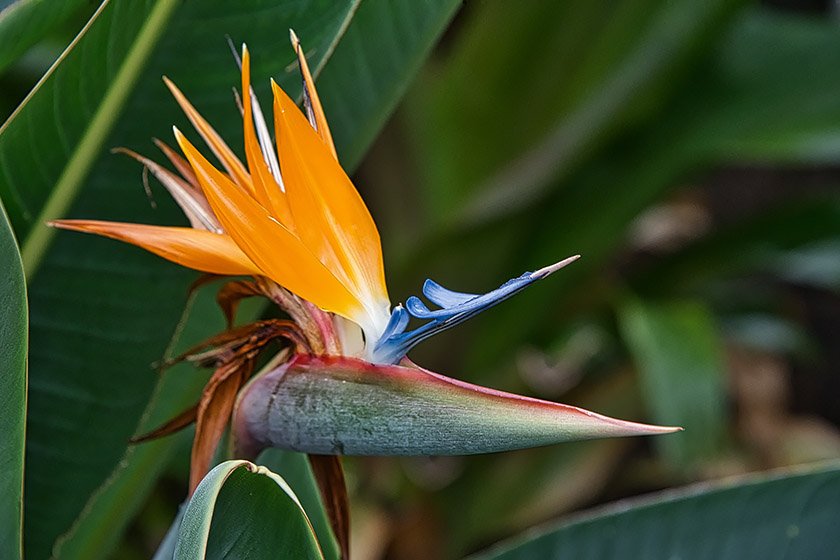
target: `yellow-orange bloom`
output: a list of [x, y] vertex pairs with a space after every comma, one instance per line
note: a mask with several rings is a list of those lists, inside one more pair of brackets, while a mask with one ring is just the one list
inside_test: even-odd
[[[263, 275], [325, 311], [336, 313], [360, 325], [368, 340], [378, 341], [390, 317], [390, 305], [386, 290], [380, 238], [375, 223], [351, 181], [338, 163], [327, 124], [302, 52], [296, 43], [313, 117], [311, 124], [290, 98], [272, 81], [276, 146], [276, 154], [250, 85], [250, 55], [244, 46], [242, 57], [242, 98], [246, 167], [171, 81], [164, 79], [179, 104], [225, 170], [219, 170], [175, 127], [175, 137], [190, 166], [180, 169], [186, 181], [138, 156], [166, 185], [190, 217], [194, 228], [166, 227], [79, 220], [61, 220], [51, 225], [99, 234], [135, 244], [181, 265], [219, 275]], [[177, 166], [177, 156], [167, 153]]]
[[[169, 79], [163, 79], [182, 109], [223, 168], [212, 165], [176, 127], [173, 132], [186, 160], [161, 142], [156, 142], [181, 176], [129, 150], [122, 150], [143, 163], [169, 190], [192, 224], [192, 228], [148, 226], [85, 220], [54, 221], [53, 226], [99, 234], [135, 244], [181, 265], [214, 274], [265, 277], [323, 311], [333, 313], [357, 324], [364, 334], [364, 349], [354, 343], [346, 326], [314, 308], [297, 315], [296, 321], [314, 324], [324, 339], [324, 353], [337, 352], [364, 358], [373, 363], [397, 363], [416, 343], [463, 321], [526, 288], [530, 284], [575, 260], [577, 256], [510, 280], [497, 289], [482, 295], [454, 292], [427, 279], [422, 292], [438, 309], [429, 309], [417, 296], [391, 309], [386, 289], [380, 235], [361, 197], [337, 161], [335, 147], [299, 41], [292, 35], [304, 81], [305, 116], [273, 80], [274, 142], [250, 84], [250, 56], [245, 46], [240, 59], [245, 165]], [[406, 331], [411, 317], [427, 322], [414, 330]]]

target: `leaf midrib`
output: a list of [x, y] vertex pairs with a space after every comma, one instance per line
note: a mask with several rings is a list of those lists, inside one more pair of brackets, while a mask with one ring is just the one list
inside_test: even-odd
[[[23, 240], [21, 253], [27, 280], [31, 280], [37, 271], [56, 230], [44, 226], [45, 222], [64, 216], [78, 193], [84, 180], [97, 158], [101, 147], [117, 121], [117, 117], [125, 105], [162, 32], [178, 4], [178, 0], [158, 0], [143, 25], [96, 110], [88, 126], [74, 150], [56, 184], [38, 215], [28, 236]], [[93, 16], [55, 64], [53, 68], [70, 52], [104, 10], [110, 0], [105, 0]], [[28, 98], [18, 110], [27, 104]]]

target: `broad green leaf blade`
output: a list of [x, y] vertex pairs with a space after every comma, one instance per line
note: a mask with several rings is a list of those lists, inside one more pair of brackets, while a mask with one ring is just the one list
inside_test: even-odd
[[421, 2], [410, 0], [400, 0], [395, 2], [361, 2], [351, 23], [316, 83], [329, 122], [342, 164], [347, 168], [354, 169], [410, 84], [413, 77], [461, 3], [451, 0], [436, 0]]
[[655, 421], [676, 423], [687, 429], [681, 438], [666, 438], [657, 442], [669, 464], [683, 468], [700, 467], [703, 460], [711, 460], [720, 452], [726, 424], [725, 371], [722, 352], [715, 323], [709, 310], [702, 303], [690, 301], [655, 303], [629, 299], [619, 309], [619, 325], [637, 367], [647, 404]]
[[19, 0], [0, 10], [0, 73], [12, 63], [29, 48], [78, 11], [89, 0]]
[[[185, 437], [188, 441], [192, 434], [187, 431], [174, 436], [126, 447], [119, 463], [89, 499], [70, 531], [61, 536], [53, 551], [58, 558], [90, 559], [107, 556], [122, 535], [123, 530], [143, 502], [172, 457], [175, 448], [183, 448], [181, 444]], [[188, 364], [178, 364], [164, 373], [155, 388], [136, 433], [145, 433], [159, 426], [195, 402], [207, 377]], [[189, 349], [193, 341], [200, 340], [222, 331], [225, 326], [224, 320], [215, 307], [215, 298], [212, 289], [202, 289], [187, 304], [181, 324], [177, 326], [174, 344], [167, 351], [168, 356], [177, 355]], [[256, 318], [253, 310], [243, 309], [239, 317]], [[182, 492], [186, 499], [186, 486]]]
[[[794, 42], [774, 42], [774, 27], [786, 27], [782, 19], [751, 10], [742, 11], [717, 43], [705, 46], [710, 52], [686, 78], [685, 86], [646, 125], [627, 130], [627, 137], [615, 140], [565, 181], [557, 182], [553, 193], [547, 191], [544, 203], [533, 208], [528, 220], [536, 225], [510, 253], [511, 268], [527, 267], [570, 251], [584, 255], [577, 267], [553, 282], [554, 305], [546, 305], [549, 286], [539, 286], [519, 299], [515, 309], [500, 308], [501, 319], [479, 335], [483, 343], [473, 352], [473, 369], [489, 369], [495, 363], [505, 363], [498, 351], [502, 341], [513, 345], [549, 326], [554, 316], [564, 315], [580, 293], [588, 290], [586, 280], [598, 272], [626, 239], [626, 230], [638, 214], [699, 169], [732, 157], [732, 138], [774, 139], [775, 135], [793, 131], [798, 125], [806, 136], [821, 122], [828, 138], [835, 119], [829, 117], [840, 107], [834, 86], [825, 81], [834, 75], [828, 37], [837, 37], [836, 26], [813, 23], [820, 30], [806, 42], [807, 34], [797, 33]], [[733, 71], [733, 65], [751, 67], [747, 53], [763, 52], [770, 61], [746, 73]], [[801, 98], [817, 98], [821, 116], [808, 113], [810, 104], [801, 104]], [[785, 108], [789, 105], [805, 112], [791, 121]], [[808, 80], [799, 79], [806, 58], [811, 69]], [[816, 50], [813, 60], [806, 55], [805, 43]], [[738, 130], [726, 128], [738, 120]], [[520, 328], [512, 331], [507, 325], [516, 323]], [[778, 78], [788, 73], [797, 78]], [[831, 150], [831, 141], [822, 145]], [[772, 82], [786, 87], [771, 87]]]
[[[257, 463], [280, 476], [287, 482], [288, 486], [294, 489], [296, 496], [311, 522], [318, 542], [326, 559], [339, 559], [338, 545], [331, 531], [329, 522], [322, 504], [318, 488], [306, 456], [299, 453], [287, 452], [276, 449], [268, 449], [259, 455]], [[181, 508], [168, 533], [155, 554], [155, 560], [172, 560], [178, 539], [178, 532], [186, 506], [186, 502]]]
[[[632, 280], [633, 289], [646, 297], [681, 294], [704, 288], [716, 279], [729, 277], [749, 271], [775, 266], [779, 257], [790, 251], [801, 250], [827, 239], [840, 238], [840, 200], [833, 196], [820, 196], [813, 199], [792, 202], [757, 214], [721, 228], [672, 254], [663, 256], [640, 271]], [[799, 270], [791, 265], [785, 272], [786, 277], [794, 277], [801, 272], [800, 280], [805, 280], [809, 270]]]
[[304, 511], [292, 490], [282, 478], [263, 467], [259, 467], [247, 461], [229, 461], [216, 466], [199, 484], [185, 511], [174, 556], [175, 560], [195, 560], [207, 558], [323, 558], [314, 532]]
[[458, 229], [510, 214], [545, 196], [561, 177], [571, 172], [583, 159], [629, 123], [648, 117], [683, 79], [684, 71], [742, 2], [723, 0], [701, 3], [623, 2], [526, 2], [526, 6], [501, 3], [485, 6], [466, 23], [447, 68], [433, 77], [445, 85], [415, 100], [425, 111], [412, 125], [418, 133], [429, 202], [430, 220], [440, 219]]
[[670, 433], [679, 429], [621, 421], [570, 406], [500, 392], [451, 379], [416, 367], [380, 366], [349, 358], [296, 356], [293, 360], [254, 380], [242, 393], [234, 414], [233, 428], [234, 448], [247, 457], [269, 446], [313, 454], [364, 455], [464, 455], [526, 448], [584, 439]]
[[331, 560], [338, 560], [339, 556], [338, 544], [332, 532], [329, 520], [321, 500], [318, 486], [306, 455], [277, 449], [267, 449], [257, 458], [257, 463], [276, 473], [284, 479], [295, 492], [314, 529], [318, 541], [326, 559]]
[[543, 558], [586, 560], [604, 560], [633, 558], [728, 559], [757, 558], [767, 559], [822, 558], [836, 550], [837, 504], [840, 500], [840, 467], [835, 463], [798, 474], [753, 476], [736, 482], [726, 481], [712, 486], [702, 485], [675, 496], [674, 492], [623, 503], [544, 532], [502, 545], [493, 551], [476, 556], [474, 560], [507, 560]]
[[697, 157], [709, 157], [725, 161], [740, 160], [816, 162], [835, 162], [840, 152], [840, 78], [834, 70], [840, 63], [840, 29], [829, 19], [798, 17], [769, 10], [750, 9], [719, 45], [712, 63], [701, 67], [692, 83], [696, 85], [667, 118], [675, 122], [687, 115], [687, 105], [694, 109], [685, 125], [691, 135], [683, 140], [688, 148], [697, 152]]
[[0, 508], [0, 557], [11, 559], [21, 559], [22, 549], [22, 509], [23, 471], [26, 404], [28, 327], [26, 290], [19, 252], [2, 204], [0, 202], [0, 435], [0, 491], [3, 498]]

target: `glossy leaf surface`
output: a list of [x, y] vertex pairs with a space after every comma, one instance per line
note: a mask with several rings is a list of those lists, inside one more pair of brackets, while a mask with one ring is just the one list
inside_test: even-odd
[[85, 0], [19, 0], [0, 9], [0, 73], [30, 47], [71, 16], [85, 4]]
[[626, 503], [579, 519], [519, 542], [508, 543], [489, 553], [477, 556], [475, 560], [506, 560], [539, 558], [572, 559], [681, 558], [687, 560], [706, 558], [734, 559], [745, 558], [820, 558], [834, 550], [836, 543], [836, 505], [840, 499], [840, 469], [834, 464], [802, 474], [751, 477], [738, 484], [729, 483], [694, 488], [680, 494], [668, 493]]
[[0, 264], [0, 321], [0, 435], [0, 488], [3, 498], [0, 508], [0, 557], [11, 559], [21, 558], [22, 500], [25, 421], [26, 415], [27, 353], [28, 326], [26, 292], [23, 271], [15, 240], [0, 201]]
[[228, 461], [217, 466], [202, 480], [185, 510], [174, 555], [174, 560], [192, 560], [210, 558], [301, 558], [322, 559], [323, 557], [313, 530], [299, 502], [291, 489], [282, 478], [264, 468], [245, 461]]

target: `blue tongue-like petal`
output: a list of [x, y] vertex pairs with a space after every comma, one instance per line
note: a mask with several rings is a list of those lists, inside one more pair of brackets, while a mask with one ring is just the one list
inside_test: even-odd
[[422, 291], [428, 300], [437, 305], [444, 308], [463, 304], [479, 295], [452, 291], [447, 289], [428, 278], [424, 283]]
[[[523, 290], [532, 283], [573, 262], [580, 256], [576, 255], [534, 272], [528, 272], [517, 278], [508, 281], [495, 290], [482, 295], [463, 293], [449, 290], [430, 280], [424, 283], [423, 292], [430, 301], [438, 305], [442, 309], [430, 310], [419, 298], [412, 296], [407, 299], [405, 308], [397, 305], [385, 330], [375, 345], [372, 360], [377, 363], [396, 363], [414, 346], [421, 341], [462, 322]], [[409, 315], [429, 322], [411, 331], [404, 332], [409, 322]]]

